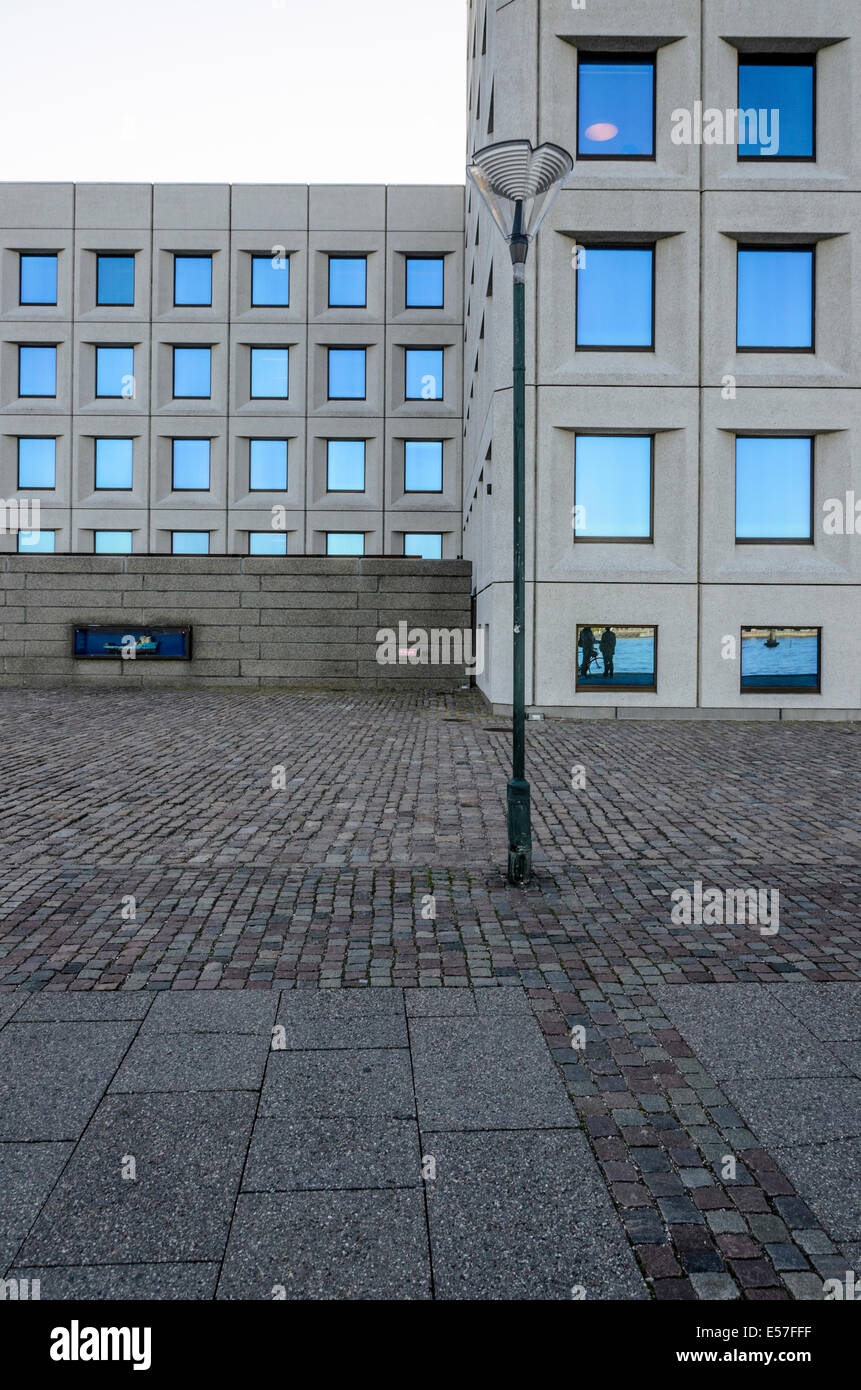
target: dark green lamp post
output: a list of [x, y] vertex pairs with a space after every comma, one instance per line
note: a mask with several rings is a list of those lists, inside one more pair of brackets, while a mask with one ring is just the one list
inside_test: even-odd
[[512, 774], [507, 786], [508, 854], [508, 879], [513, 885], [526, 883], [531, 875], [532, 859], [530, 788], [525, 776], [525, 281], [525, 266], [529, 245], [574, 164], [570, 154], [557, 145], [545, 143], [533, 149], [529, 140], [514, 140], [487, 146], [475, 152], [467, 172], [509, 247], [513, 270], [513, 723]]

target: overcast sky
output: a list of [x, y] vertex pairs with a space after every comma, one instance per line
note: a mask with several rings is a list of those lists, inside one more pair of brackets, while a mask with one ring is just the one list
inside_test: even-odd
[[464, 178], [466, 33], [467, 0], [143, 0], [0, 0], [0, 49], [4, 56], [0, 100], [3, 180], [310, 182], [462, 182]]

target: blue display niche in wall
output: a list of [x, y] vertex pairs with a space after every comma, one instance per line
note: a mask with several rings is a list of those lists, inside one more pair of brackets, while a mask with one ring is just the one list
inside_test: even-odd
[[74, 628], [73, 656], [77, 658], [93, 658], [125, 660], [190, 660], [192, 651], [192, 630], [190, 626], [178, 628], [152, 627], [116, 627], [95, 626]]

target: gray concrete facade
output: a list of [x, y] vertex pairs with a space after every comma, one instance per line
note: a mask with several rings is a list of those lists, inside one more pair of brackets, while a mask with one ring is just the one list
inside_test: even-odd
[[[656, 53], [655, 159], [579, 160], [530, 252], [527, 274], [527, 701], [536, 709], [575, 716], [859, 717], [861, 536], [824, 532], [826, 500], [861, 497], [859, 281], [856, 255], [861, 199], [861, 166], [849, 133], [861, 118], [861, 10], [848, 0], [661, 0], [646, 6], [633, 0], [473, 2], [470, 12], [469, 147], [523, 137], [577, 151], [577, 78], [579, 53]], [[480, 686], [500, 710], [510, 703], [511, 637], [511, 275], [506, 248], [473, 190], [468, 193], [464, 370], [464, 555], [475, 565], [478, 622], [486, 631], [488, 658]], [[677, 109], [736, 107], [738, 54], [816, 53], [816, 158], [809, 162], [741, 161], [729, 144], [675, 144], [670, 136]], [[576, 542], [572, 527], [576, 433], [654, 434], [653, 539], [649, 544]], [[744, 244], [815, 244], [815, 351], [794, 353], [736, 352], [736, 247]], [[812, 544], [735, 544], [735, 434], [814, 436]], [[654, 351], [595, 351], [575, 346], [576, 249], [593, 243], [655, 244]], [[575, 690], [576, 623], [596, 621], [658, 625], [656, 691]], [[742, 625], [821, 627], [821, 693], [741, 693], [737, 643]], [[724, 656], [728, 636], [737, 642], [736, 658]]]

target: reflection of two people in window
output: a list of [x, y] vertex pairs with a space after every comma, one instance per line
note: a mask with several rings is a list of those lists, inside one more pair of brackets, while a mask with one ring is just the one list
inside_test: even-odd
[[[596, 668], [595, 674], [601, 674], [611, 679], [614, 674], [614, 656], [617, 638], [611, 627], [605, 627], [597, 643], [593, 629], [587, 625], [581, 631], [578, 643], [581, 650], [580, 676], [585, 677], [590, 675], [592, 666]], [[603, 661], [603, 672], [598, 671], [598, 647]]]

